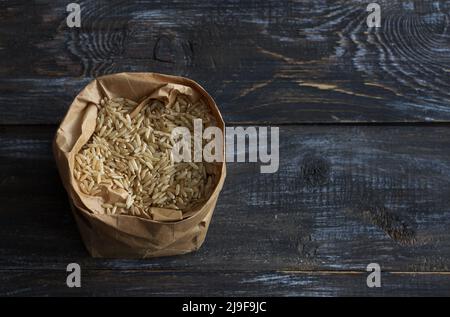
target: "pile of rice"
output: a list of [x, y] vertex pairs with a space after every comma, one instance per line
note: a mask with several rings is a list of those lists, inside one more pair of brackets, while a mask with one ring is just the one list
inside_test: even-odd
[[193, 120], [198, 118], [203, 120], [203, 129], [216, 124], [208, 108], [202, 101], [192, 104], [186, 96], [179, 95], [174, 103], [168, 106], [155, 99], [144, 99], [142, 109], [136, 114], [132, 112], [139, 104], [123, 98], [103, 99], [98, 106], [99, 110], [94, 134], [75, 157], [74, 177], [78, 182], [80, 190], [87, 195], [105, 197], [108, 190], [120, 193], [123, 198], [120, 202], [105, 202], [103, 206], [105, 214], [124, 214], [152, 218], [150, 208], [155, 207], [179, 210], [184, 213], [209, 198], [217, 180], [216, 170], [213, 163], [201, 162], [174, 162], [171, 151], [174, 141], [171, 137], [172, 129], [176, 127], [188, 127], [193, 137]]

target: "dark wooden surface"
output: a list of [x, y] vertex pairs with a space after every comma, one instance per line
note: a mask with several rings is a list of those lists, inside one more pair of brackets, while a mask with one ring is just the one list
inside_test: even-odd
[[449, 1], [381, 1], [383, 24], [381, 30], [368, 29], [366, 25], [366, 6], [369, 1], [296, 1], [284, 0], [254, 1], [79, 1], [82, 7], [82, 29], [69, 29], [65, 22], [67, 1], [11, 1], [1, 1], [0, 19], [1, 31], [0, 69], [0, 123], [9, 124], [57, 124], [78, 91], [95, 76], [122, 71], [153, 71], [186, 76], [198, 81], [216, 98], [227, 122], [263, 122], [278, 123], [364, 121], [391, 122], [446, 121], [450, 118], [449, 93], [450, 76]]
[[[372, 30], [365, 25], [367, 1], [254, 1], [241, 2], [145, 1], [82, 1], [82, 29], [69, 29], [65, 23], [65, 1], [2, 1], [0, 7], [0, 293], [4, 295], [293, 295], [333, 296], [340, 295], [394, 296], [450, 295], [450, 1], [379, 1], [382, 7], [382, 29]], [[51, 142], [58, 124], [77, 92], [96, 76], [121, 71], [154, 71], [190, 77], [202, 84], [216, 100], [228, 125], [256, 124], [280, 126], [280, 170], [274, 174], [260, 174], [258, 164], [229, 163], [227, 180], [219, 200], [205, 244], [198, 252], [183, 256], [146, 260], [91, 259], [83, 247], [52, 157]], [[82, 288], [70, 289], [65, 286], [66, 264], [76, 262], [82, 266]], [[366, 286], [366, 264], [378, 262], [382, 269], [382, 288], [372, 290]]]

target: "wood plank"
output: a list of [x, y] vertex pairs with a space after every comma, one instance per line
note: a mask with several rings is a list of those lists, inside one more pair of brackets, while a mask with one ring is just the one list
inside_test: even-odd
[[254, 296], [258, 297], [271, 296], [449, 296], [450, 282], [450, 274], [414, 274], [381, 272], [381, 288], [368, 288], [366, 284], [367, 273], [349, 272], [345, 273], [315, 272], [298, 272], [294, 273], [272, 272], [172, 272], [132, 271], [86, 270], [81, 270], [81, 288], [69, 288], [65, 285], [67, 274], [64, 270], [57, 271], [49, 270], [0, 271], [0, 295], [5, 296]]
[[412, 1], [378, 1], [382, 9], [382, 28], [368, 30], [366, 4], [358, 0], [320, 1], [235, 1], [199, 3], [195, 1], [82, 1], [82, 29], [69, 29], [65, 24], [67, 0], [32, 2], [16, 0], [2, 3], [0, 13], [0, 124], [54, 124], [60, 121], [74, 96], [92, 78], [105, 74], [126, 71], [151, 71], [186, 76], [198, 81], [216, 98], [227, 122], [266, 122], [287, 123], [310, 122], [397, 122], [448, 121], [450, 117], [450, 75], [450, 47], [448, 21], [450, 1], [436, 0]]
[[260, 174], [259, 163], [228, 163], [228, 175], [205, 244], [198, 253], [176, 257], [138, 261], [130, 260], [92, 260], [83, 247], [69, 209], [67, 199], [59, 179], [50, 149], [55, 127], [0, 127], [0, 228], [0, 268], [18, 269], [61, 268], [71, 262], [77, 262], [87, 268], [124, 269], [183, 269], [193, 271], [216, 270], [364, 270], [368, 263], [378, 262], [385, 271], [449, 271], [450, 259], [450, 127], [369, 126], [282, 126], [280, 132], [280, 168], [276, 174]]

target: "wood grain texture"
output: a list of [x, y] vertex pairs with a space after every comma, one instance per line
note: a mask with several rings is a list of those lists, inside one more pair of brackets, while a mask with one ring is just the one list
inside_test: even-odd
[[34, 2], [13, 0], [0, 3], [0, 124], [54, 124], [59, 122], [77, 92], [93, 77], [123, 71], [151, 71], [186, 76], [198, 81], [215, 97], [227, 122], [256, 122], [287, 123], [310, 122], [405, 122], [446, 121], [450, 119], [449, 93], [450, 73], [450, 1], [435, 0], [413, 1], [378, 1], [382, 8], [382, 28], [369, 30], [366, 24], [366, 1], [301, 1], [222, 1], [218, 2], [176, 1], [80, 1], [82, 9], [82, 29], [69, 29], [65, 23], [67, 1], [44, 1]]
[[[0, 3], [0, 295], [98, 295], [327, 296], [379, 296], [450, 295], [450, 116], [450, 0], [380, 0], [382, 28], [370, 30], [366, 24], [366, 2], [357, 0], [279, 1], [166, 1], [122, 0], [78, 1], [82, 8], [82, 29], [69, 29], [65, 23], [67, 1], [39, 1], [9, 0]], [[96, 76], [124, 71], [153, 71], [189, 77], [199, 82], [217, 101], [227, 124], [280, 125], [280, 168], [277, 174], [259, 174], [259, 164], [228, 163], [228, 176], [204, 245], [198, 252], [182, 256], [144, 260], [91, 259], [84, 250], [51, 154], [51, 139], [75, 95]], [[83, 288], [71, 290], [65, 286], [66, 265], [71, 262], [82, 264]], [[381, 290], [366, 288], [366, 264], [377, 261], [383, 270]]]
[[258, 297], [271, 296], [450, 296], [450, 274], [419, 274], [397, 273], [381, 273], [382, 288], [368, 288], [366, 284], [367, 273], [355, 272], [342, 273], [318, 272], [297, 272], [293, 273], [273, 272], [205, 272], [201, 273], [189, 272], [159, 272], [142, 270], [138, 271], [82, 270], [81, 288], [68, 288], [65, 284], [67, 274], [64, 270], [0, 271], [0, 295], [7, 296], [183, 296], [254, 296]]
[[186, 270], [193, 272], [213, 271], [294, 270], [351, 270], [364, 271], [367, 264], [377, 261], [385, 271], [448, 271], [450, 263], [450, 237], [448, 229], [450, 224], [450, 127], [373, 127], [372, 126], [282, 126], [280, 138], [280, 169], [276, 174], [259, 174], [259, 164], [229, 163], [227, 179], [219, 200], [205, 244], [199, 252], [177, 257], [137, 261], [131, 260], [96, 260], [89, 258], [83, 247], [70, 212], [66, 195], [62, 187], [51, 152], [51, 140], [55, 131], [55, 127], [0, 127], [0, 242], [0, 269], [61, 269], [71, 262], [80, 263], [84, 268], [117, 270], [134, 269]]

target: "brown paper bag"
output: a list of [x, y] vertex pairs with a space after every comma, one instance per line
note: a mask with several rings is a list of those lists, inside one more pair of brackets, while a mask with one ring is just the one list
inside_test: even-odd
[[189, 212], [186, 218], [176, 221], [167, 221], [163, 217], [152, 220], [129, 215], [118, 215], [96, 214], [91, 211], [102, 203], [96, 197], [88, 197], [79, 190], [77, 182], [73, 176], [74, 156], [89, 139], [95, 130], [97, 107], [92, 105], [98, 104], [103, 97], [123, 97], [137, 102], [145, 96], [151, 96], [158, 99], [171, 100], [177, 94], [181, 93], [186, 95], [190, 98], [202, 98], [209, 107], [217, 121], [217, 125], [225, 135], [224, 123], [220, 113], [214, 101], [202, 87], [195, 82], [185, 78], [152, 73], [121, 73], [104, 76], [96, 79], [86, 86], [77, 96], [71, 105], [56, 134], [53, 146], [55, 158], [64, 187], [68, 193], [73, 212], [83, 240], [90, 254], [94, 257], [127, 258], [143, 258], [183, 254], [199, 249], [205, 238], [218, 197], [223, 185], [226, 173], [225, 162], [218, 163], [218, 181], [212, 195], [204, 204]]

